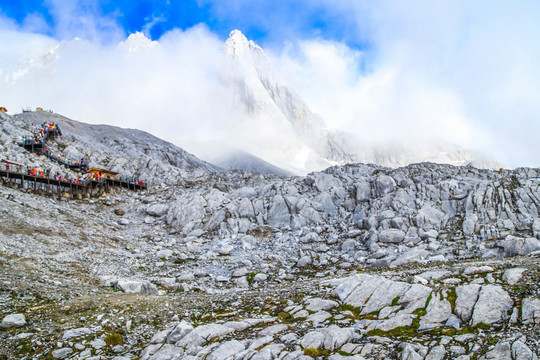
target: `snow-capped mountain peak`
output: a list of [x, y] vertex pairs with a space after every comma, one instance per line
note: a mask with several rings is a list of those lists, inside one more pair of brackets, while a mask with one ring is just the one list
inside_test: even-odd
[[247, 39], [245, 35], [239, 30], [232, 30], [224, 46], [224, 52], [227, 56], [234, 57], [240, 57], [245, 54], [251, 52], [264, 52], [261, 48], [252, 41]]
[[[240, 128], [248, 148], [241, 149], [266, 161], [293, 173], [299, 174], [322, 169], [335, 164], [349, 162], [351, 159], [339, 143], [334, 141], [320, 118], [312, 112], [299, 96], [284, 82], [276, 74], [271, 62], [261, 47], [250, 41], [238, 30], [233, 30], [223, 48], [228, 64], [226, 77], [229, 85], [233, 88], [235, 101], [234, 108], [246, 122]], [[257, 133], [257, 140], [253, 138]]]

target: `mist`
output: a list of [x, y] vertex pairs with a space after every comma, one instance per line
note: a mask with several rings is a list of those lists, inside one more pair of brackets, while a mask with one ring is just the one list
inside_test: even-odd
[[[206, 141], [221, 137], [233, 117], [231, 95], [219, 77], [222, 42], [202, 25], [185, 31], [176, 30], [166, 34], [158, 41], [151, 41], [139, 33], [118, 44], [105, 45], [76, 38], [72, 40], [56, 42], [50, 38], [40, 36], [26, 50], [26, 58], [21, 58], [10, 71], [15, 74], [20, 74], [16, 79], [10, 74], [4, 74], [4, 80], [9, 87], [2, 90], [2, 100], [11, 112], [19, 112], [21, 108], [39, 106], [77, 120], [92, 123], [101, 123], [144, 130], [182, 146], [195, 140]], [[0, 36], [17, 37], [13, 42], [29, 44], [24, 38], [33, 35], [3, 32]]]
[[424, 139], [444, 140], [480, 152], [514, 166], [540, 166], [540, 145], [532, 134], [540, 134], [540, 69], [536, 64], [540, 63], [540, 27], [537, 20], [540, 15], [540, 3], [532, 1], [523, 1], [518, 4], [499, 1], [489, 2], [456, 1], [445, 3], [426, 1], [404, 2], [392, 1], [333, 1], [321, 0], [314, 3], [327, 5], [340, 20], [354, 29], [350, 32], [362, 46], [350, 47], [338, 41], [331, 41], [320, 38], [296, 41], [274, 52], [283, 75], [304, 98], [311, 108], [325, 119], [329, 126], [353, 132], [367, 142], [393, 140], [417, 141]]

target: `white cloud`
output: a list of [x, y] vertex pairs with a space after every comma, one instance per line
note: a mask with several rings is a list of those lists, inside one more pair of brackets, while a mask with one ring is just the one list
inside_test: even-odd
[[[481, 151], [515, 166], [540, 166], [536, 153], [540, 153], [540, 146], [532, 134], [540, 134], [540, 69], [536, 64], [540, 63], [540, 26], [537, 21], [540, 16], [540, 3], [531, 1], [512, 3], [496, 1], [484, 2], [454, 1], [445, 3], [421, 0], [412, 2], [386, 1], [338, 1], [314, 0], [313, 3], [324, 4], [342, 15], [343, 21], [357, 24], [357, 40], [369, 45], [362, 51], [349, 48], [342, 44], [319, 41], [293, 43], [279, 58], [279, 67], [312, 108], [321, 113], [328, 123], [347, 129], [351, 129], [369, 139], [381, 139], [386, 137], [439, 138]], [[359, 58], [364, 66], [359, 66]]]
[[79, 37], [94, 42], [99, 42], [109, 44], [117, 42], [124, 38], [125, 34], [124, 30], [120, 27], [113, 16], [106, 16], [100, 11], [99, 2], [91, 0], [65, 1], [63, 0], [45, 0], [49, 13], [53, 20], [54, 25], [52, 31], [52, 35], [58, 39], [70, 40], [75, 37]]
[[128, 46], [123, 44], [107, 45], [80, 39], [58, 42], [42, 36], [11, 32], [0, 32], [0, 41], [11, 39], [8, 52], [17, 51], [19, 58], [11, 68], [5, 67], [0, 79], [5, 80], [14, 73], [23, 74], [14, 82], [9, 81], [9, 87], [2, 86], [0, 96], [11, 111], [28, 106], [41, 106], [78, 120], [93, 123], [103, 123], [143, 129], [181, 145], [184, 140], [203, 139], [226, 127], [229, 111], [224, 110], [231, 101], [216, 75], [219, 65], [219, 58], [222, 42], [202, 25], [186, 31], [171, 31], [152, 45], [148, 39], [140, 37]]
[[166, 18], [162, 15], [157, 16], [156, 14], [152, 14], [151, 19], [150, 17], [145, 19], [146, 23], [143, 28], [142, 31], [146, 37], [151, 38], [151, 33], [150, 33], [153, 27], [158, 24], [166, 21]]

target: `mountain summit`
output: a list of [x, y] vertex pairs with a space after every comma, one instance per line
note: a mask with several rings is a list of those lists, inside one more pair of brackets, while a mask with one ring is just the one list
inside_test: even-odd
[[226, 57], [227, 69], [226, 81], [234, 93], [234, 110], [240, 114], [242, 123], [241, 129], [244, 134], [243, 144], [248, 147], [242, 149], [279, 167], [294, 173], [304, 173], [325, 168], [329, 166], [352, 161], [354, 157], [345, 150], [335, 132], [327, 130], [322, 119], [314, 114], [300, 96], [277, 77], [268, 58], [262, 49], [252, 41], [248, 40], [239, 30], [233, 30], [225, 44], [223, 51]]
[[227, 63], [226, 80], [234, 93], [234, 109], [244, 119], [239, 131], [244, 134], [243, 150], [288, 171], [300, 174], [323, 169], [332, 165], [356, 162], [372, 163], [392, 167], [405, 166], [412, 163], [426, 161], [456, 165], [465, 165], [470, 164], [481, 167], [494, 168], [507, 167], [500, 162], [486, 158], [480, 154], [440, 141], [426, 141], [419, 143], [380, 143], [367, 145], [353, 135], [328, 129], [321, 117], [313, 113], [300, 96], [277, 76], [270, 61], [261, 47], [249, 40], [238, 30], [233, 30], [225, 43], [223, 50]]
[[264, 51], [252, 41], [249, 41], [246, 37], [241, 31], [237, 30], [233, 30], [230, 34], [224, 46], [224, 51], [227, 56], [234, 57], [239, 57], [249, 51], [262, 53]]

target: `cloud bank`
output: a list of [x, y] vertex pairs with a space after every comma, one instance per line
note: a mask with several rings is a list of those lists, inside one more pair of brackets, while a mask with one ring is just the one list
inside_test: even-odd
[[[516, 3], [455, 1], [444, 4], [421, 0], [406, 3], [395, 1], [343, 1], [316, 0], [301, 2], [310, 18], [317, 18], [318, 12], [325, 11], [325, 18], [341, 22], [347, 30], [347, 38], [338, 39], [334, 22], [305, 31], [306, 23], [292, 24], [291, 6], [277, 6], [271, 17], [260, 16], [261, 6], [269, 13], [270, 8], [240, 0], [225, 3], [206, 0], [201, 3], [212, 7], [217, 18], [226, 18], [234, 13], [231, 23], [239, 19], [239, 14], [259, 24], [268, 34], [260, 45], [267, 51], [278, 72], [306, 101], [312, 110], [320, 114], [329, 126], [354, 133], [364, 141], [440, 139], [479, 151], [514, 166], [539, 166], [540, 143], [536, 138], [540, 131], [540, 52], [538, 45], [540, 5], [532, 1]], [[60, 1], [49, 0], [54, 25], [38, 14], [29, 14], [21, 24], [0, 14], [0, 37], [3, 47], [0, 51], [0, 98], [12, 113], [25, 106], [41, 106], [82, 121], [140, 128], [193, 151], [193, 141], [230, 139], [239, 120], [231, 107], [233, 94], [220, 77], [222, 66], [219, 61], [224, 38], [204, 25], [167, 32], [154, 42], [142, 38], [126, 40], [126, 35], [113, 16], [103, 14], [90, 2], [76, 2], [69, 6]], [[143, 30], [147, 32], [161, 18], [149, 18]], [[334, 36], [327, 38], [325, 28]], [[250, 12], [260, 14], [250, 18]]]

